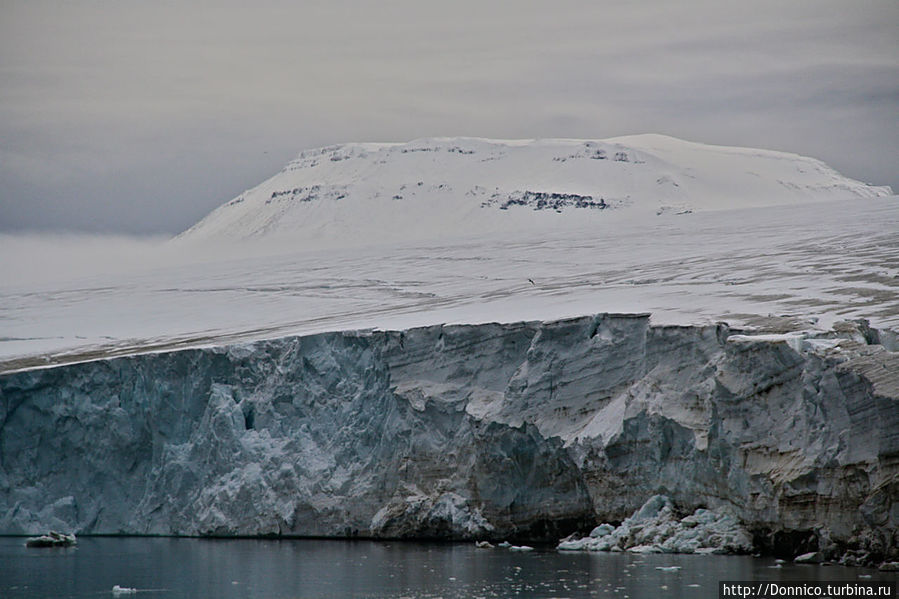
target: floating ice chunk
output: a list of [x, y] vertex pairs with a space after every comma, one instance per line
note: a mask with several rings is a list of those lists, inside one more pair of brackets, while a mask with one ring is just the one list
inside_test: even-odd
[[657, 545], [640, 545], [633, 547], [628, 548], [627, 552], [634, 553], [642, 554], [649, 553], [663, 553], [662, 549]]
[[658, 566], [654, 569], [665, 572], [673, 572], [677, 571], [681, 569], [681, 566]]
[[67, 534], [50, 531], [48, 534], [35, 537], [28, 538], [24, 544], [28, 547], [67, 547], [75, 545], [77, 541], [74, 534]]
[[820, 552], [810, 552], [798, 556], [793, 559], [794, 563], [820, 563], [823, 561], [823, 557]]
[[728, 552], [722, 548], [718, 547], [697, 547], [693, 552], [700, 555], [723, 554]]
[[609, 534], [614, 531], [615, 527], [612, 525], [607, 523], [603, 523], [596, 527], [590, 532], [589, 536], [593, 538], [600, 538], [605, 536]]
[[119, 585], [114, 585], [111, 592], [115, 596], [125, 595], [130, 594], [137, 594], [137, 589], [135, 588], [123, 587]]
[[510, 552], [511, 551], [517, 551], [522, 552], [533, 551], [534, 549], [533, 547], [524, 545], [520, 546], [514, 546], [514, 545], [509, 547]]
[[566, 539], [558, 544], [557, 549], [569, 551], [587, 550], [592, 551], [627, 551], [631, 553], [679, 553], [698, 554], [745, 553], [752, 549], [752, 539], [735, 517], [725, 510], [711, 510], [702, 508], [678, 521], [673, 504], [667, 496], [655, 495], [616, 528], [606, 524], [596, 527], [589, 536], [581, 539]]
[[563, 541], [558, 544], [557, 549], [564, 551], [574, 551], [593, 550], [591, 543], [592, 540], [589, 536], [581, 539], [569, 540]]

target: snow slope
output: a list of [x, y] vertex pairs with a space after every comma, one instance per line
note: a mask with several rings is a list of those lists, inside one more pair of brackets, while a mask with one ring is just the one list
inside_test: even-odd
[[251, 238], [288, 238], [298, 247], [336, 247], [414, 239], [432, 239], [475, 233], [489, 233], [536, 226], [554, 230], [626, 215], [641, 218], [659, 213], [747, 208], [842, 199], [871, 198], [890, 194], [889, 188], [872, 187], [844, 177], [817, 160], [780, 152], [704, 145], [659, 135], [639, 135], [599, 141], [575, 140], [524, 140], [510, 141], [469, 138], [422, 139], [402, 144], [343, 144], [304, 152], [280, 173], [215, 210], [180, 237], [185, 240], [232, 240]]
[[698, 324], [725, 320], [736, 325], [753, 324], [774, 314], [798, 326], [827, 328], [842, 319], [868, 318], [875, 327], [899, 330], [899, 203], [886, 190], [845, 179], [816, 160], [776, 152], [706, 146], [652, 134], [598, 142], [569, 141], [505, 142], [470, 139], [425, 140], [403, 144], [354, 144], [306, 152], [278, 175], [220, 208], [175, 240], [157, 246], [126, 243], [0, 239], [0, 371], [180, 347], [208, 346], [242, 340], [362, 328], [400, 329], [444, 323], [512, 322], [577, 316], [599, 312], [650, 312], [655, 323]]

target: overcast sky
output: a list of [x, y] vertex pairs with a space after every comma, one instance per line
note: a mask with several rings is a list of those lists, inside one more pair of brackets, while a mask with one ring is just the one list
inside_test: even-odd
[[505, 138], [563, 137], [596, 138], [653, 131], [701, 142], [780, 149], [818, 157], [850, 177], [899, 189], [899, 0], [704, 0], [496, 2], [465, 0], [193, 2], [0, 0], [0, 231], [72, 231], [173, 234], [183, 230], [213, 208], [274, 174], [302, 149], [346, 141], [403, 141], [419, 137], [457, 135]]

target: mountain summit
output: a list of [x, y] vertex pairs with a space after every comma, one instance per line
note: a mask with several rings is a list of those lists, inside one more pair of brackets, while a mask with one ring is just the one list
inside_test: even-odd
[[505, 229], [580, 226], [626, 218], [769, 206], [831, 200], [868, 198], [891, 194], [888, 187], [875, 187], [844, 177], [818, 160], [782, 152], [700, 144], [660, 135], [637, 135], [596, 141], [561, 139], [535, 140], [494, 140], [475, 138], [431, 138], [402, 143], [352, 143], [305, 151], [278, 174], [223, 205], [179, 236], [181, 240], [287, 239], [298, 246], [339, 246], [387, 242], [397, 239], [432, 238]]

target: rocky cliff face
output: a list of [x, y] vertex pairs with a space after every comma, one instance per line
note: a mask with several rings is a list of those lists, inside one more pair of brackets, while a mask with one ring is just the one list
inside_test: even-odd
[[863, 550], [872, 556], [894, 557], [899, 539], [899, 358], [890, 335], [851, 323], [827, 334], [737, 334], [726, 326], [652, 327], [646, 315], [603, 315], [553, 322], [430, 327], [397, 332], [332, 333], [231, 346], [124, 357], [0, 376], [0, 533], [34, 533], [51, 527], [86, 533], [218, 535], [295, 535], [464, 538], [487, 537], [556, 538], [603, 521], [621, 521], [657, 492], [668, 496], [681, 511], [727, 507], [769, 549]]

